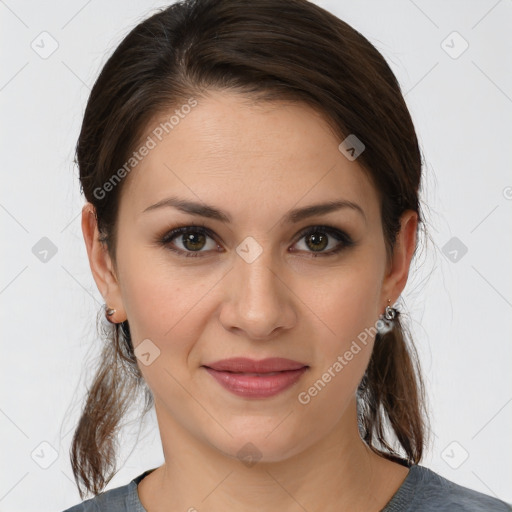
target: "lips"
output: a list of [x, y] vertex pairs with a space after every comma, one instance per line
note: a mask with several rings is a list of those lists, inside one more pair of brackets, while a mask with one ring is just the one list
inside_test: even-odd
[[297, 370], [307, 366], [303, 363], [283, 358], [269, 358], [257, 361], [247, 358], [231, 358], [210, 363], [203, 366], [219, 371], [225, 371], [237, 373], [254, 373], [259, 374], [276, 372], [293, 370]]
[[222, 387], [234, 394], [246, 398], [268, 398], [284, 391], [297, 382], [309, 367], [302, 363], [288, 359], [280, 358], [270, 358], [258, 361], [245, 358], [233, 358], [202, 365], [206, 370]]

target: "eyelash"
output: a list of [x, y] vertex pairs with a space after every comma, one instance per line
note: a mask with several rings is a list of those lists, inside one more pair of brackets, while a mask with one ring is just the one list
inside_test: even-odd
[[[298, 233], [296, 243], [305, 237], [314, 233], [325, 233], [341, 242], [339, 246], [326, 253], [309, 251], [312, 257], [327, 257], [336, 255], [344, 249], [355, 245], [350, 236], [345, 232], [333, 227], [324, 225], [318, 225], [309, 227], [302, 230]], [[176, 253], [181, 256], [188, 257], [204, 257], [199, 254], [205, 251], [183, 251], [172, 246], [171, 243], [178, 235], [188, 233], [200, 233], [215, 240], [211, 231], [203, 226], [183, 226], [175, 228], [158, 238], [157, 242], [161, 245]]]

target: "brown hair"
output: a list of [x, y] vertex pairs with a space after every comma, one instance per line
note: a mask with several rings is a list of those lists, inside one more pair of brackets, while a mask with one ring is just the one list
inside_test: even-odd
[[[418, 213], [418, 228], [424, 225], [418, 197], [422, 165], [417, 136], [397, 80], [383, 57], [365, 37], [334, 15], [305, 0], [186, 0], [174, 4], [143, 21], [126, 36], [105, 64], [90, 94], [76, 150], [82, 189], [87, 200], [94, 205], [100, 233], [115, 266], [116, 219], [123, 180], [106, 193], [98, 193], [128, 159], [153, 119], [192, 97], [200, 97], [209, 89], [234, 90], [264, 101], [286, 99], [308, 104], [324, 115], [341, 140], [353, 133], [367, 146], [357, 161], [373, 182], [379, 195], [383, 229], [388, 257], [392, 254], [403, 211], [412, 210]], [[404, 464], [418, 463], [422, 456], [426, 435], [424, 390], [416, 352], [398, 316], [394, 329], [385, 335], [377, 334], [370, 362], [358, 390], [359, 425], [361, 436], [375, 453]], [[127, 321], [113, 326], [113, 332], [107, 336], [100, 363], [72, 441], [71, 463], [81, 498], [88, 491], [98, 495], [116, 472], [116, 438], [123, 416], [142, 388], [145, 395], [144, 414], [152, 407], [152, 396], [144, 382], [135, 358], [128, 325]]]

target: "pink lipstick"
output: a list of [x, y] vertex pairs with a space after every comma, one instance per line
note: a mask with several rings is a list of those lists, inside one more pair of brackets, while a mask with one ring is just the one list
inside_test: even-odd
[[274, 396], [290, 387], [299, 380], [303, 373], [307, 370], [308, 366], [302, 363], [288, 359], [280, 358], [269, 358], [258, 361], [246, 358], [232, 358], [214, 362], [203, 366], [225, 389], [238, 396], [250, 398], [265, 398]]

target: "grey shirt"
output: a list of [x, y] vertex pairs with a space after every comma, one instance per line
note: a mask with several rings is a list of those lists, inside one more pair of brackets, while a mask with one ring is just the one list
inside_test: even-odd
[[[512, 505], [487, 495], [456, 484], [425, 467], [420, 465], [412, 465], [408, 474], [402, 484], [381, 512], [470, 512], [512, 512]], [[146, 512], [138, 497], [137, 488], [138, 483], [155, 469], [151, 469], [134, 478], [129, 484], [106, 491], [64, 511], [65, 512]]]

